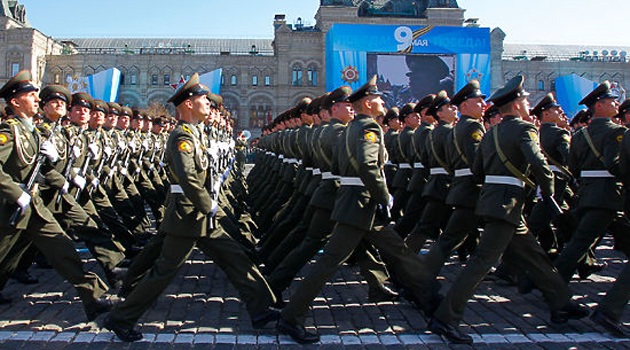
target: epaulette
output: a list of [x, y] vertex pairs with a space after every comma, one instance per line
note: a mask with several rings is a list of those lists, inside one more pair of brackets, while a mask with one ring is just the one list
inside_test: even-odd
[[10, 125], [17, 125], [18, 123], [18, 121], [13, 118], [11, 118], [6, 120], [6, 123]]
[[193, 135], [195, 135], [189, 127], [188, 125], [182, 125], [182, 129], [187, 132]]

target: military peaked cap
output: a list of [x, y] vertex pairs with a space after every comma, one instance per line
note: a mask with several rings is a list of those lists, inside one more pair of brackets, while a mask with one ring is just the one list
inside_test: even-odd
[[554, 107], [560, 107], [560, 106], [556, 101], [553, 95], [554, 94], [549, 93], [548, 94], [544, 96], [532, 110], [531, 113], [532, 114], [537, 116], [540, 117], [543, 111], [547, 110]]
[[178, 89], [172, 97], [166, 101], [173, 103], [176, 107], [186, 100], [193, 96], [206, 95], [209, 93], [209, 89], [203, 85], [199, 81], [199, 76], [196, 72], [183, 86]]
[[467, 84], [454, 95], [451, 100], [451, 104], [458, 106], [467, 99], [480, 97], [484, 99], [487, 97], [481, 92], [480, 87], [479, 81], [475, 80], [472, 80]]
[[383, 94], [379, 91], [376, 83], [377, 77], [375, 74], [368, 82], [355, 91], [352, 95], [348, 97], [348, 101], [353, 103], [367, 96], [372, 95], [377, 95], [379, 96]]
[[0, 97], [4, 98], [7, 102], [16, 96], [20, 94], [40, 90], [32, 82], [32, 77], [30, 71], [24, 70], [19, 72], [15, 75], [6, 83], [0, 89]]
[[109, 108], [109, 114], [118, 115], [121, 113], [121, 108], [122, 108], [118, 103], [114, 102], [108, 102], [107, 104]]
[[330, 109], [335, 103], [342, 102], [349, 102], [348, 100], [352, 93], [352, 88], [348, 86], [342, 86], [329, 93], [322, 103], [322, 109]]
[[416, 104], [414, 103], [407, 103], [400, 109], [399, 116], [399, 120], [404, 121], [404, 120], [409, 114], [414, 113]]
[[94, 107], [94, 99], [88, 94], [84, 92], [77, 92], [72, 95], [71, 107], [74, 106], [79, 106], [91, 109], [95, 108]]
[[397, 119], [399, 116], [399, 112], [400, 112], [398, 107], [393, 107], [388, 110], [383, 119], [383, 123], [386, 124], [393, 119]]
[[586, 105], [584, 106], [590, 107], [600, 100], [604, 99], [612, 98], [615, 99], [619, 97], [611, 91], [611, 87], [610, 82], [606, 80], [580, 101], [579, 104]]
[[528, 92], [524, 90], [523, 86], [524, 80], [524, 76], [518, 75], [513, 78], [509, 80], [506, 84], [495, 92], [488, 100], [498, 107], [501, 107], [521, 97], [529, 96]]
[[427, 113], [436, 117], [437, 119], [437, 111], [443, 106], [450, 103], [450, 99], [447, 94], [446, 91], [442, 90], [436, 96], [433, 102], [429, 108], [428, 107]]
[[436, 97], [437, 96], [433, 94], [429, 94], [416, 103], [416, 105], [414, 108], [414, 112], [419, 113], [424, 109], [430, 107]]
[[69, 106], [71, 102], [72, 96], [70, 91], [66, 87], [59, 85], [49, 85], [42, 89], [39, 95], [40, 101], [40, 105], [43, 106], [50, 101], [55, 99], [59, 99], [65, 101], [67, 106]]

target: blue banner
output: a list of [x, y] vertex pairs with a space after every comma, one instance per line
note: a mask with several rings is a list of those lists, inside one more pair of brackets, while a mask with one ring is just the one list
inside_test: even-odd
[[87, 93], [95, 99], [102, 100], [106, 102], [116, 102], [118, 98], [121, 74], [120, 70], [116, 68], [111, 68], [104, 71], [85, 77], [72, 77], [67, 80], [67, 87], [73, 94], [77, 92], [83, 92]]
[[422, 26], [373, 25], [334, 24], [326, 35], [326, 72], [327, 90], [331, 91], [340, 86], [347, 85], [355, 89], [363, 85], [374, 73], [379, 76], [379, 88], [386, 89], [386, 95], [390, 98], [389, 104], [397, 104], [420, 99], [428, 93], [436, 93], [443, 89], [451, 94], [473, 79], [480, 81], [482, 91], [489, 96], [490, 90], [490, 32], [488, 28]]
[[556, 99], [570, 119], [572, 119], [578, 111], [587, 107], [585, 106], [580, 106], [579, 103], [584, 97], [596, 88], [598, 84], [595, 82], [579, 76], [575, 74], [555, 78]]
[[220, 94], [221, 82], [222, 69], [220, 68], [204, 74], [199, 76], [200, 83], [210, 88], [211, 92], [218, 95]]

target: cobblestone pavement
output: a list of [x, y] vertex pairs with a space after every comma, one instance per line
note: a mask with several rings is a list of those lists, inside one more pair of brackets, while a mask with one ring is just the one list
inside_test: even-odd
[[[225, 274], [196, 250], [178, 276], [158, 302], [141, 320], [141, 329], [145, 337], [142, 342], [127, 344], [120, 342], [108, 331], [98, 327], [97, 323], [86, 323], [81, 304], [71, 286], [52, 270], [44, 270], [32, 266], [31, 271], [41, 282], [27, 286], [11, 281], [2, 293], [14, 299], [13, 304], [0, 306], [0, 349], [86, 349], [93, 350], [116, 349], [231, 349], [235, 347], [246, 349], [293, 349], [302, 347], [284, 336], [277, 336], [273, 327], [260, 331], [254, 330], [235, 289], [227, 280]], [[367, 284], [361, 280], [356, 267], [344, 266], [316, 300], [308, 324], [316, 324], [322, 338], [320, 346], [326, 349], [386, 350], [423, 348], [440, 349], [461, 349], [469, 346], [447, 345], [440, 338], [425, 331], [425, 322], [408, 302], [367, 303]], [[475, 336], [475, 349], [630, 349], [630, 339], [615, 339], [587, 319], [560, 326], [551, 325], [547, 322], [549, 315], [539, 291], [526, 295], [519, 295], [515, 287], [495, 282], [483, 281], [469, 305], [464, 321], [469, 332]], [[593, 307], [599, 296], [610, 287], [612, 279], [619, 271], [623, 261], [620, 254], [612, 250], [611, 243], [607, 239], [597, 252], [610, 267], [587, 280], [571, 282], [577, 299]], [[453, 259], [444, 269], [444, 289], [460, 269], [460, 264]], [[102, 273], [88, 253], [82, 253], [88, 268]], [[630, 317], [625, 316], [624, 321], [628, 324]]]
[[[234, 288], [228, 281], [225, 274], [196, 249], [177, 277], [152, 309], [142, 317], [140, 327], [145, 336], [143, 341], [130, 344], [119, 342], [112, 333], [98, 326], [98, 322], [86, 323], [82, 306], [71, 285], [63, 280], [55, 271], [31, 267], [31, 273], [39, 279], [39, 283], [26, 286], [11, 280], [3, 292], [14, 300], [11, 305], [0, 305], [0, 350], [27, 349], [58, 350], [63, 349], [84, 350], [137, 349], [175, 350], [200, 349], [294, 350], [303, 348], [285, 336], [277, 336], [273, 326], [261, 331], [252, 329], [249, 317]], [[356, 267], [344, 266], [326, 286], [315, 302], [307, 324], [316, 326], [322, 336], [321, 343], [303, 347], [338, 350], [462, 349], [630, 349], [630, 339], [615, 339], [587, 318], [559, 326], [548, 323], [549, 313], [538, 290], [526, 295], [519, 294], [515, 287], [498, 282], [485, 281], [481, 283], [469, 305], [463, 324], [476, 340], [474, 346], [446, 344], [440, 338], [425, 331], [426, 325], [419, 313], [405, 301], [374, 304], [367, 302], [367, 285], [361, 278]], [[608, 263], [608, 268], [586, 280], [571, 282], [576, 299], [592, 307], [611, 285], [625, 261], [621, 253], [612, 250], [612, 242], [606, 238], [597, 251], [597, 256]], [[462, 265], [453, 258], [443, 270], [443, 290], [447, 290]], [[89, 253], [81, 252], [88, 268], [104, 275]], [[630, 312], [625, 312], [624, 325], [630, 325]]]

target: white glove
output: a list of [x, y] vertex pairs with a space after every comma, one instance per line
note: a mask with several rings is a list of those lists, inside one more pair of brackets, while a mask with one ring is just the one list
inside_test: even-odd
[[89, 150], [92, 156], [92, 158], [97, 158], [99, 154], [99, 148], [97, 144], [93, 143], [88, 146], [88, 150]]
[[108, 158], [112, 155], [112, 151], [113, 151], [111, 147], [107, 146], [106, 145], [103, 150], [107, 158]]
[[155, 167], [152, 163], [149, 168], [149, 171], [152, 172], [155, 168]]
[[86, 179], [83, 177], [79, 175], [76, 175], [72, 180], [72, 181], [74, 185], [82, 190], [85, 188], [86, 183]]
[[99, 183], [100, 185], [100, 180], [98, 178], [94, 178], [91, 182], [91, 184], [94, 188], [98, 187]]
[[72, 150], [73, 153], [75, 158], [79, 158], [80, 157], [82, 153], [82, 148], [77, 145], [75, 145]]
[[47, 157], [50, 162], [54, 163], [58, 161], [59, 159], [59, 155], [57, 150], [54, 144], [48, 140], [46, 140], [41, 144], [41, 148], [40, 150], [43, 155]]
[[389, 193], [389, 198], [387, 206], [390, 211], [393, 207], [394, 203], [394, 197], [390, 194]]
[[128, 173], [126, 168], [122, 168], [120, 171], [123, 176], [126, 176], [127, 174]]
[[117, 146], [118, 148], [121, 152], [124, 151], [127, 145], [124, 141], [120, 140], [122, 141], [119, 141]]
[[65, 181], [65, 182], [61, 189], [61, 193], [64, 194], [68, 193], [69, 188], [70, 184], [68, 181]]
[[160, 167], [164, 167], [164, 162], [162, 161], [159, 163]]
[[137, 169], [136, 167], [135, 173], [138, 174], [141, 172], [141, 168], [139, 166]]
[[149, 144], [148, 140], [144, 140], [142, 143], [142, 147], [143, 147], [145, 152], [149, 151]]
[[109, 173], [108, 176], [109, 177], [113, 177], [116, 171], [116, 170], [115, 166], [114, 168], [111, 168]]
[[135, 141], [133, 140], [131, 141], [130, 141], [128, 145], [132, 152], [133, 153], [135, 153], [137, 149], [137, 146]]
[[26, 209], [27, 209], [31, 201], [31, 195], [26, 192], [22, 192], [22, 193], [18, 199], [17, 198], [17, 203], [20, 207], [23, 213]]

